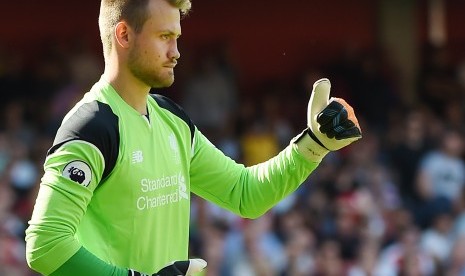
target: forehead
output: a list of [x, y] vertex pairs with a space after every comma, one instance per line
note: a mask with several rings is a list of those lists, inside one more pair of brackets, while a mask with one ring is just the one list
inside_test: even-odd
[[144, 26], [144, 28], [148, 28], [152, 31], [169, 31], [177, 34], [181, 34], [180, 19], [180, 13], [179, 9], [169, 4], [167, 0], [150, 0], [147, 8], [148, 8], [149, 17]]

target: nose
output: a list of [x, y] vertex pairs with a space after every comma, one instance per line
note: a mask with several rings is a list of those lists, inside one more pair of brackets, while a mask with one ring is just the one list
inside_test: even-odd
[[171, 46], [168, 54], [168, 58], [172, 60], [176, 60], [180, 58], [180, 53], [177, 46], [177, 41], [175, 40], [172, 41]]

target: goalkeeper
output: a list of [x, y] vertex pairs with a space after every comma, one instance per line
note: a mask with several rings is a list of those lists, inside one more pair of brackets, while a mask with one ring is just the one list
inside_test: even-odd
[[206, 261], [188, 258], [190, 192], [244, 217], [255, 218], [260, 216], [297, 188], [317, 166], [327, 153], [344, 147], [361, 137], [361, 131], [352, 109], [344, 100], [330, 98], [330, 82], [325, 78], [314, 84], [308, 107], [308, 126], [278, 155], [263, 163], [250, 167], [235, 163], [211, 144], [179, 106], [166, 97], [149, 93], [150, 89], [170, 86], [174, 80], [174, 68], [180, 56], [176, 42], [181, 33], [180, 16], [188, 12], [191, 5], [190, 0], [102, 0], [99, 21], [105, 64], [105, 69], [100, 79], [64, 118], [44, 163], [44, 173], [26, 236], [26, 255], [29, 266], [44, 275], [158, 275], [163, 276], [192, 275], [206, 267]]

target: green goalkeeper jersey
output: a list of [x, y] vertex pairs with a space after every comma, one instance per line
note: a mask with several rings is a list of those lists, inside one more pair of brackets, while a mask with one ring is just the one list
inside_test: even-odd
[[[107, 82], [101, 79], [65, 117], [45, 160], [43, 176], [30, 224], [26, 232], [27, 250], [27, 259], [30, 266], [44, 274], [51, 274], [65, 264], [80, 250], [85, 249], [106, 264], [121, 268], [130, 268], [149, 274], [154, 273], [171, 261], [188, 259], [190, 199], [191, 192], [241, 216], [251, 218], [258, 217], [299, 186], [318, 164], [307, 161], [298, 153], [293, 143], [269, 161], [247, 168], [227, 157], [206, 139], [179, 106], [164, 96], [152, 94], [147, 97], [147, 116], [142, 115], [125, 102]], [[78, 267], [87, 265], [78, 258], [72, 262]]]

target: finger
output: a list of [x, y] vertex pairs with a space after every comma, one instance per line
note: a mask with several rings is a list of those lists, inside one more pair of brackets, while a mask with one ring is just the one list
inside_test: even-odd
[[354, 110], [344, 99], [338, 98], [333, 97], [332, 99], [331, 97], [331, 101], [335, 101], [343, 105], [346, 110], [347, 110], [348, 118], [351, 121], [356, 125], [356, 127], [360, 129], [360, 133], [361, 131], [361, 129], [357, 118], [356, 118]]
[[[177, 276], [181, 275], [181, 276], [185, 275], [185, 271], [187, 271], [189, 265], [189, 261], [177, 261], [172, 264], [165, 267], [155, 274], [158, 276]], [[179, 269], [178, 270], [178, 266], [182, 269], [184, 266], [184, 272]]]
[[323, 133], [329, 138], [335, 138], [338, 140], [354, 137], [358, 137], [361, 136], [361, 132], [354, 122], [348, 119], [348, 112], [345, 106], [341, 103], [332, 99], [328, 106], [318, 115], [317, 120], [320, 125], [319, 130]]
[[309, 103], [309, 112], [308, 116], [311, 121], [316, 121], [316, 117], [328, 104], [330, 92], [331, 85], [328, 79], [324, 78], [319, 80], [314, 83], [312, 92]]
[[186, 274], [188, 270], [190, 265], [190, 261], [186, 260], [182, 261], [175, 261], [173, 264], [173, 265], [176, 269], [182, 273], [182, 275], [188, 275]]
[[159, 276], [177, 276], [192, 275], [201, 271], [207, 266], [207, 262], [205, 260], [201, 259], [188, 259], [190, 260], [176, 261], [174, 262], [169, 265], [166, 266], [162, 269], [155, 275]]
[[334, 126], [338, 125], [342, 122], [346, 121], [348, 117], [348, 114], [343, 105], [335, 101], [332, 101], [325, 109], [319, 113], [317, 117], [317, 121], [320, 125], [325, 127], [330, 126]]
[[351, 138], [360, 138], [362, 135], [360, 129], [357, 127], [356, 127], [354, 123], [350, 121], [346, 121], [345, 126], [342, 127], [342, 131], [336, 132], [335, 134], [335, 138], [338, 140], [346, 139]]

